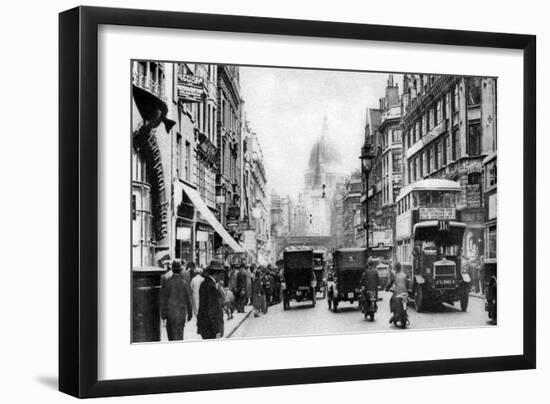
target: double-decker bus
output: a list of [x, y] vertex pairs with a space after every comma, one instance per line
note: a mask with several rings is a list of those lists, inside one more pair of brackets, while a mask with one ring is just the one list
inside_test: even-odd
[[460, 301], [461, 310], [466, 312], [469, 298], [470, 276], [461, 266], [462, 244], [466, 225], [459, 221], [456, 207], [461, 194], [461, 188], [458, 182], [440, 179], [424, 179], [402, 188], [396, 202], [396, 258], [402, 265], [403, 270], [408, 273], [411, 287], [410, 294], [414, 299], [417, 312], [445, 302], [451, 304]]
[[490, 319], [492, 324], [497, 325], [497, 153], [495, 152], [486, 157], [483, 162], [485, 207], [487, 207], [487, 219], [485, 227], [485, 237], [484, 260], [482, 271], [483, 276], [481, 280], [484, 284], [484, 289], [486, 296], [486, 310]]

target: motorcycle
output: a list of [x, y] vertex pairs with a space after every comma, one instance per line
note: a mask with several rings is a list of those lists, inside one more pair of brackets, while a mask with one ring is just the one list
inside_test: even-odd
[[404, 329], [410, 324], [408, 317], [407, 309], [408, 295], [407, 293], [402, 293], [392, 297], [396, 300], [393, 307], [394, 308], [392, 320], [391, 322], [397, 327]]
[[364, 289], [362, 291], [362, 300], [361, 309], [364, 315], [365, 320], [369, 319], [370, 321], [374, 321], [374, 317], [377, 310], [377, 293], [374, 291], [368, 291]]

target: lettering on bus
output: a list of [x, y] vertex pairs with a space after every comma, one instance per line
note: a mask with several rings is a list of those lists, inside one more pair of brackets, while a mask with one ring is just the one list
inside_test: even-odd
[[455, 208], [419, 208], [419, 220], [452, 220], [456, 218], [456, 212]]

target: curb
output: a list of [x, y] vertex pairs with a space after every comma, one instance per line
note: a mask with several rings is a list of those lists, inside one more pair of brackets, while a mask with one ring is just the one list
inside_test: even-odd
[[223, 338], [229, 339], [242, 324], [250, 315], [253, 311], [253, 310], [248, 311], [245, 315], [229, 333], [228, 335]]
[[469, 296], [472, 297], [483, 300], [487, 299], [486, 298], [484, 295], [480, 295], [472, 293], [469, 293]]

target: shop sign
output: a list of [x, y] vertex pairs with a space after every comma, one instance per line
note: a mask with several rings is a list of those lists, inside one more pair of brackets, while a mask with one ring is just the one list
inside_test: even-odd
[[179, 99], [184, 102], [194, 102], [198, 103], [202, 101], [204, 93], [204, 82], [202, 77], [191, 75], [178, 75], [178, 85], [177, 87]]
[[243, 239], [244, 247], [251, 252], [255, 252], [256, 250], [257, 243], [256, 238], [256, 232], [253, 230], [245, 230], [243, 233], [244, 241]]
[[455, 219], [456, 215], [456, 210], [453, 208], [419, 208], [419, 220], [450, 220]]

